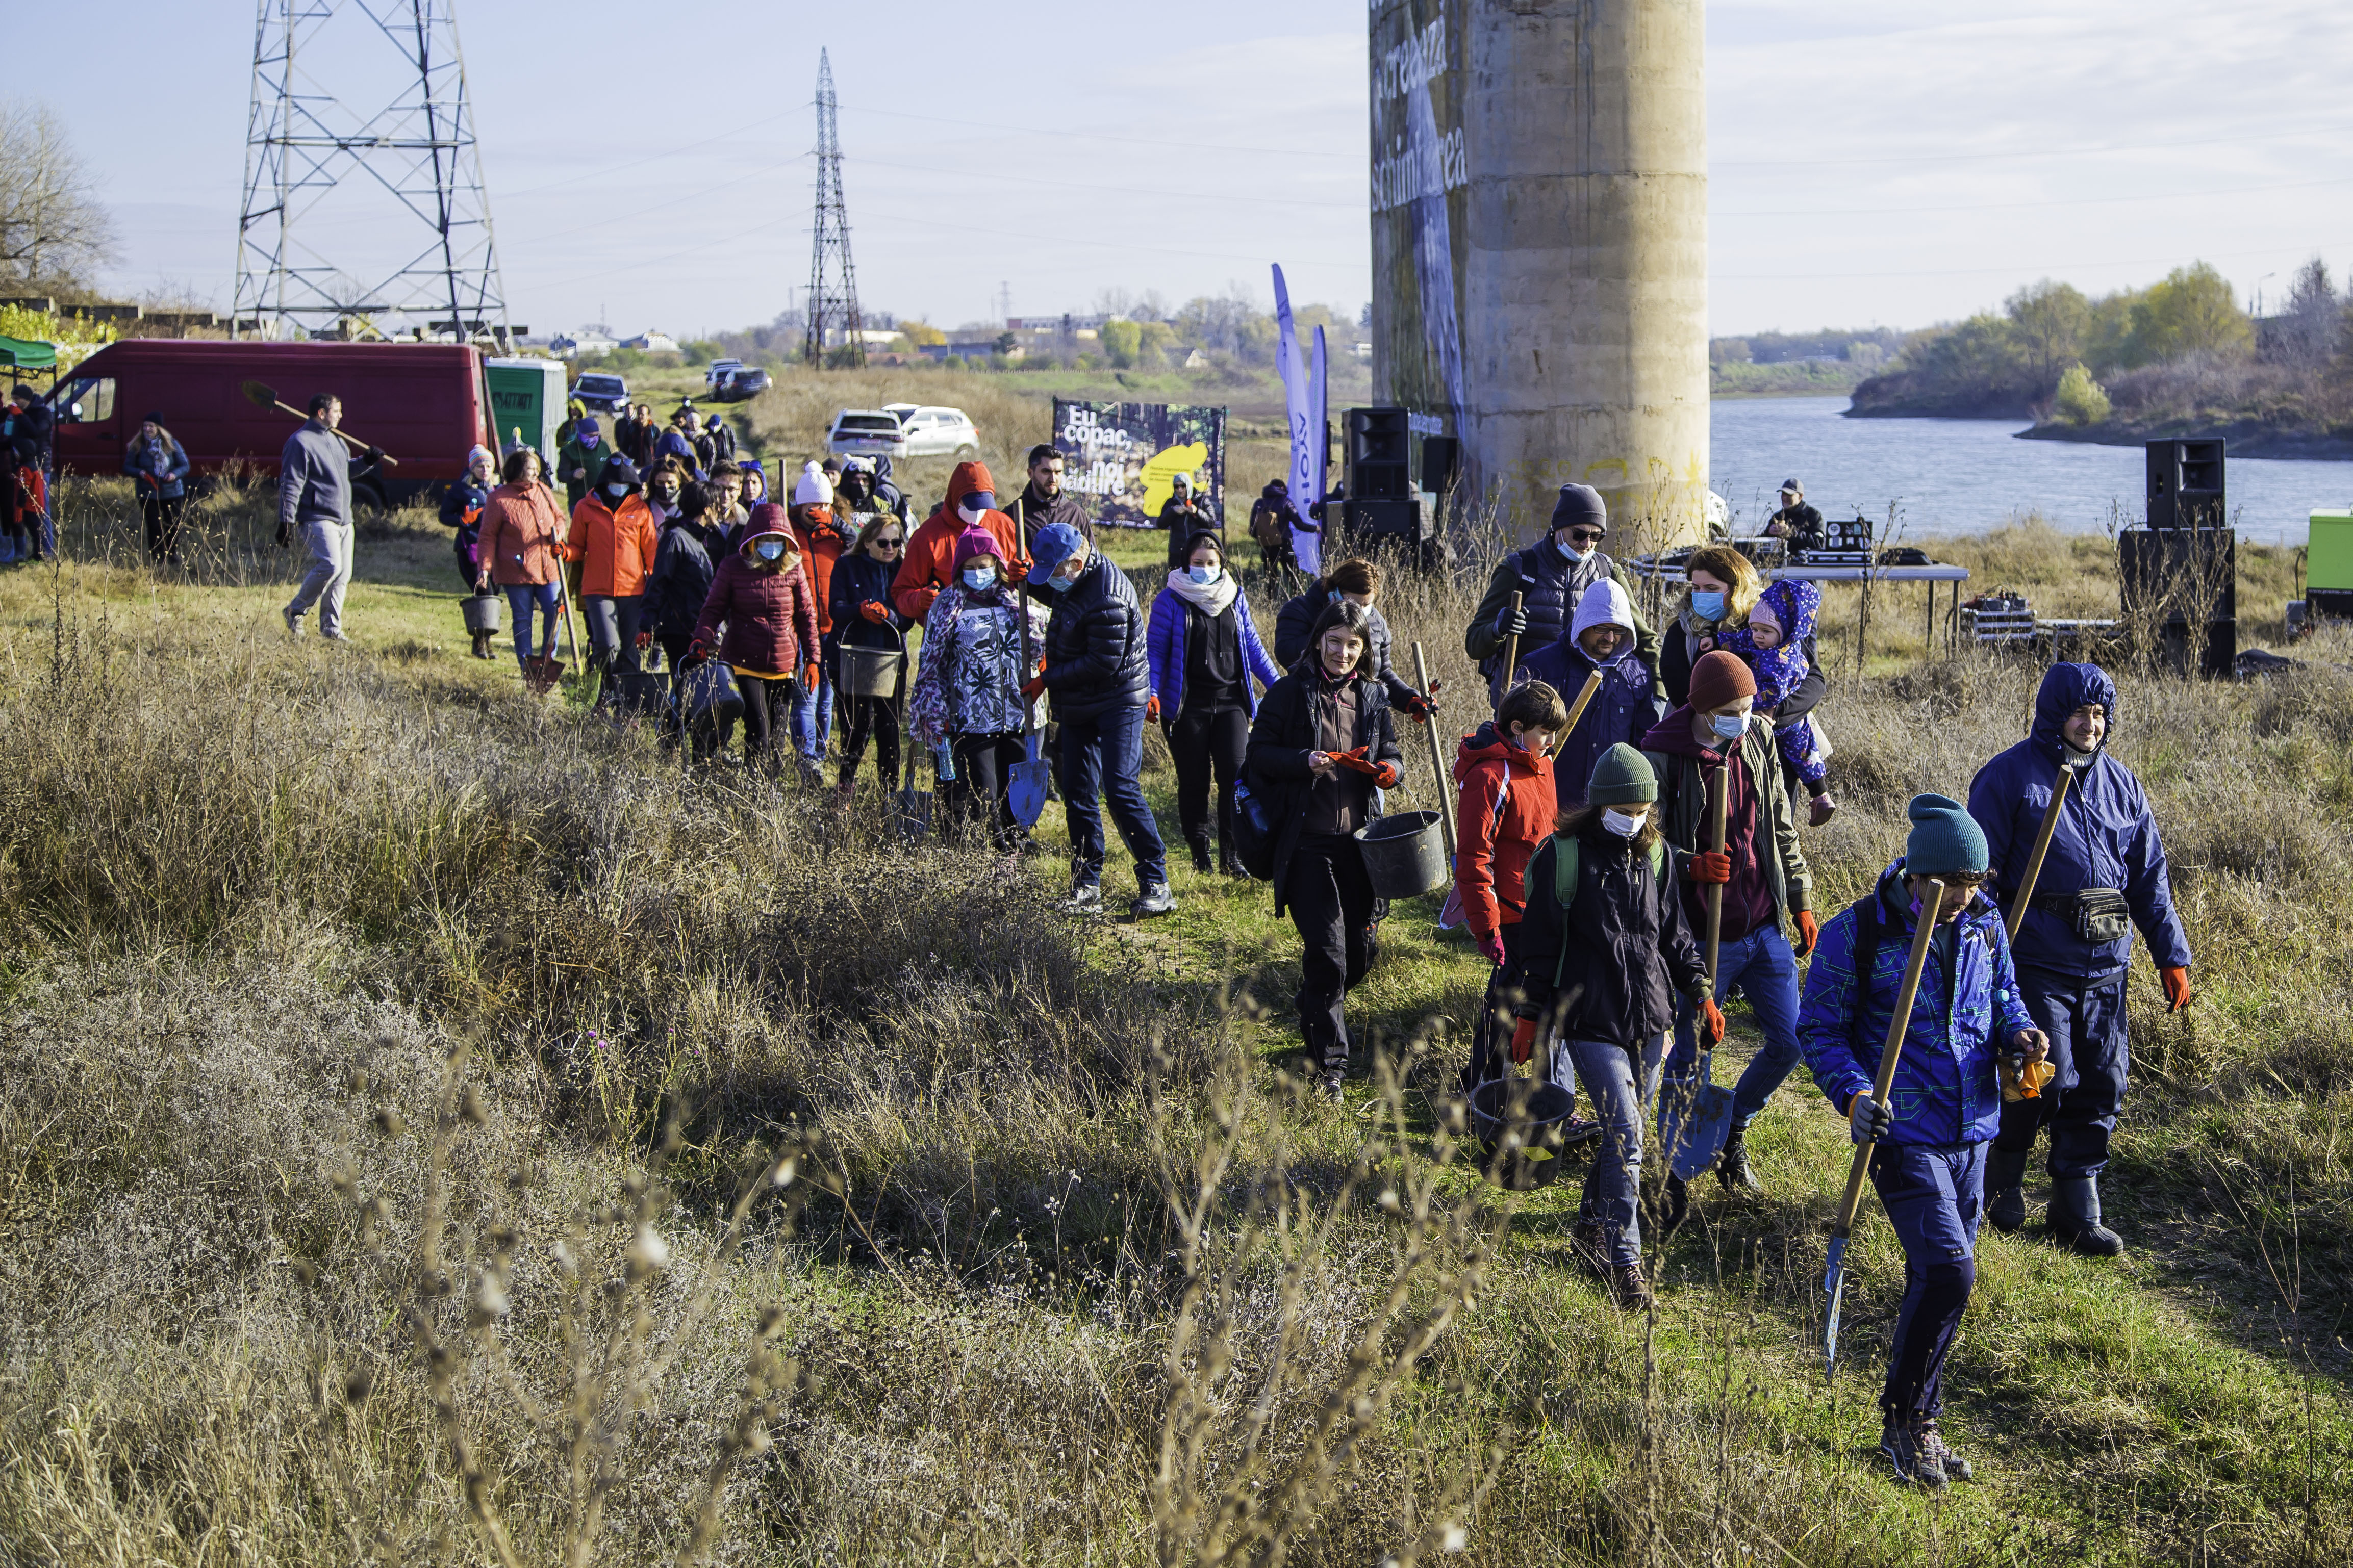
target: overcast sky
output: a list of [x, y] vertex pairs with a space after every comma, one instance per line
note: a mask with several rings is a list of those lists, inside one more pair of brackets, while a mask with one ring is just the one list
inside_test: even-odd
[[[1295, 297], [1355, 310], [1369, 289], [1364, 0], [1062, 5], [901, 0], [887, 10], [713, 0], [689, 5], [460, 0], [459, 15], [512, 319], [543, 333], [596, 320], [684, 334], [770, 320], [808, 279], [813, 86], [820, 44], [833, 53], [860, 295], [867, 306], [951, 324], [994, 316], [1002, 287], [1016, 315], [1085, 310], [1104, 289], [1155, 289], [1173, 302], [1239, 281], [1264, 300], [1269, 260], [1283, 263]], [[1715, 0], [1709, 9], [1712, 318], [1718, 333], [1927, 323], [1995, 305], [2012, 289], [2048, 274], [2101, 292], [2204, 257], [2248, 293], [2277, 295], [2306, 256], [2353, 263], [2353, 109], [2341, 101], [2353, 55], [2341, 2], [2262, 0], [2226, 8], [2180, 0], [1996, 0], [1890, 5], [1883, 0]], [[227, 306], [243, 174], [253, 37], [250, 0], [117, 0], [96, 44], [81, 7], [12, 5], [11, 56], [42, 63], [15, 80], [58, 111], [115, 214], [123, 258], [111, 282], [131, 296], [166, 283]], [[321, 63], [399, 65], [388, 44]]]

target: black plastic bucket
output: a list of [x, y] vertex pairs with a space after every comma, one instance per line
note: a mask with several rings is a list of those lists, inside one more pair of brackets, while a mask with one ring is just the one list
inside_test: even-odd
[[1508, 1190], [1523, 1191], [1552, 1183], [1562, 1175], [1567, 1147], [1567, 1124], [1575, 1109], [1575, 1098], [1567, 1089], [1545, 1079], [1504, 1077], [1478, 1085], [1469, 1099], [1472, 1130], [1489, 1154], [1483, 1173]]
[[1360, 847], [1366, 873], [1376, 897], [1393, 899], [1413, 898], [1433, 890], [1446, 883], [1449, 875], [1443, 851], [1440, 816], [1436, 811], [1422, 810], [1384, 816], [1354, 835]]

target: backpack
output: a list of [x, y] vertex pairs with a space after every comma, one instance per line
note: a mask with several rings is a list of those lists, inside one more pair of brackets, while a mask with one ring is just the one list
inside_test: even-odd
[[[1555, 835], [1552, 839], [1556, 852], [1553, 894], [1565, 917], [1578, 890], [1581, 864], [1580, 846], [1577, 837]], [[1663, 838], [1654, 837], [1649, 849], [1653, 877], [1660, 882], [1662, 898], [1674, 896], [1668, 874], [1669, 861]], [[1564, 977], [1568, 942], [1563, 941], [1553, 983], [1557, 990]]]

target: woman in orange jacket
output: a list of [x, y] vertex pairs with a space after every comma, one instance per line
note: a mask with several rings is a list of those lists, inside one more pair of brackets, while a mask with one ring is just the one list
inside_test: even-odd
[[493, 582], [505, 590], [511, 606], [516, 656], [526, 676], [533, 667], [532, 609], [536, 605], [543, 620], [541, 657], [553, 655], [561, 595], [561, 570], [567, 545], [564, 512], [542, 478], [539, 456], [529, 447], [517, 447], [507, 455], [501, 468], [502, 483], [492, 490], [483, 508], [480, 524], [481, 575], [476, 586], [486, 593]]
[[1549, 751], [1567, 722], [1567, 708], [1554, 688], [1539, 680], [1514, 687], [1497, 708], [1493, 719], [1461, 740], [1453, 771], [1458, 788], [1455, 900], [1482, 952], [1493, 966], [1465, 1079], [1466, 1089], [1508, 1070], [1501, 1047], [1513, 1031], [1513, 1002], [1503, 994], [1501, 979], [1517, 954], [1517, 939], [1525, 901], [1525, 869], [1539, 845], [1551, 835], [1558, 811]]
[[565, 560], [582, 563], [582, 607], [596, 663], [608, 671], [635, 672], [638, 668], [639, 621], [644, 591], [659, 543], [652, 510], [643, 496], [636, 468], [626, 458], [609, 458], [597, 483], [574, 509]]

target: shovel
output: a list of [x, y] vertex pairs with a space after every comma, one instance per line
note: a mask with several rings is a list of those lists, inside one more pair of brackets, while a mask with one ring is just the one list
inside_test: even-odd
[[[1927, 879], [1929, 893], [1923, 900], [1905, 972], [1871, 1097], [1879, 1105], [1886, 1104], [1941, 906], [1945, 885], [1940, 879]], [[1823, 1287], [1829, 1300], [1825, 1334], [1826, 1377], [1834, 1375], [1843, 1285], [1843, 1257], [1852, 1228], [1874, 1143], [1865, 1142], [1855, 1147], [1847, 1185], [1829, 1247]]]
[[[1672, 1096], [1662, 1109], [1660, 1131], [1673, 1174], [1688, 1182], [1714, 1165], [1729, 1133], [1733, 1091], [1709, 1081], [1698, 1084], [1687, 1096]], [[1719, 969], [1724, 883], [1710, 884], [1707, 893], [1707, 930], [1704, 954], [1707, 979], [1707, 995], [1715, 997]], [[1726, 847], [1728, 835], [1727, 767], [1718, 769], [1708, 778], [1709, 848], [1719, 853]], [[1588, 693], [1599, 678], [1588, 679]]]
[[[1433, 774], [1444, 851], [1450, 867], [1454, 863], [1457, 847], [1453, 793], [1448, 789], [1448, 776], [1435, 720], [1426, 726], [1432, 760]], [[1412, 646], [1418, 681], [1424, 693], [1430, 689], [1430, 682], [1421, 642], [1416, 641]]]
[[[1040, 759], [1035, 702], [1024, 696], [1024, 738], [1027, 758], [1010, 768], [1007, 799], [1012, 817], [1024, 829], [1035, 827], [1049, 797], [1050, 784], [1049, 764]], [[1020, 621], [1023, 673], [1026, 682], [1032, 668], [1030, 594], [1026, 583], [1015, 599]], [[1018, 498], [1015, 504], [1020, 552], [1025, 558], [1029, 555], [1026, 514], [1022, 502]]]
[[[892, 815], [902, 837], [911, 841], [924, 838], [932, 830], [934, 795], [914, 789], [918, 753], [925, 749], [916, 743], [905, 720], [905, 699], [910, 678], [902, 657], [896, 704], [901, 743], [907, 755], [902, 789], [893, 799]], [[902, 632], [900, 639], [902, 654], [906, 639]]]
[[[261, 407], [273, 408], [306, 423], [311, 416], [279, 399], [273, 389], [265, 384], [253, 380], [245, 380], [240, 384], [241, 391], [248, 400]], [[339, 428], [333, 431], [356, 454], [364, 455], [369, 449], [368, 445]], [[396, 460], [378, 450], [376, 459], [384, 468], [398, 467]]]
[[2006, 919], [2006, 934], [2014, 942], [2028, 909], [2074, 774], [2074, 769], [2062, 764], [2051, 798], [2039, 827], [2029, 863]]
[[[1518, 657], [1519, 634], [1514, 632], [1505, 638], [1501, 683], [1498, 688], [1498, 702], [1502, 695], [1508, 694], [1513, 685]], [[1516, 618], [1524, 608], [1524, 594], [1514, 593], [1512, 599], [1511, 607]]]

